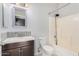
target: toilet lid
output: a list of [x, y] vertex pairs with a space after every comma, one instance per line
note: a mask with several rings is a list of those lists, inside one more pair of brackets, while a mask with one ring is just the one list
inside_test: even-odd
[[48, 45], [44, 45], [44, 47], [43, 47], [45, 51], [51, 52], [55, 50], [54, 49], [52, 46]]

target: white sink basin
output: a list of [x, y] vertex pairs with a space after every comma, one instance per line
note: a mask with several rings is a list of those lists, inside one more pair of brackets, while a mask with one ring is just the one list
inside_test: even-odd
[[2, 44], [5, 45], [3, 44], [11, 43], [20, 42], [27, 41], [34, 40], [34, 37], [30, 36], [26, 37], [18, 37], [8, 38], [4, 40]]

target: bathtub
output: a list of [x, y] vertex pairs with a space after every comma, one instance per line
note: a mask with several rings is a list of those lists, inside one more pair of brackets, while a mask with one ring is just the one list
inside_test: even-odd
[[63, 48], [59, 46], [53, 46], [54, 50], [52, 53], [52, 55], [45, 54], [47, 53], [43, 51], [45, 50], [41, 49], [41, 52], [38, 53], [39, 56], [78, 56], [78, 53], [71, 51], [67, 49]]
[[78, 53], [72, 51], [58, 46], [56, 46], [55, 49], [55, 54], [58, 56], [78, 56]]

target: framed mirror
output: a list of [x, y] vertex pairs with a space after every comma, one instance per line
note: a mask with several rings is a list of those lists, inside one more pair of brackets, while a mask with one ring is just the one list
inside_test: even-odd
[[27, 23], [26, 21], [27, 21], [26, 9], [25, 9], [18, 7], [14, 7], [14, 18], [13, 23], [14, 21], [13, 26], [18, 27], [26, 27]]

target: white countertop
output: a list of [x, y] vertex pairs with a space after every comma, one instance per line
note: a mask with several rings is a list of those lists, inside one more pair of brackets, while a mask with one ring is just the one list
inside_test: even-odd
[[27, 41], [34, 40], [34, 37], [30, 36], [26, 37], [17, 37], [9, 38], [5, 39], [2, 43], [2, 45], [10, 43], [20, 42]]

